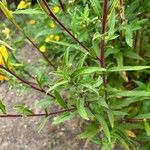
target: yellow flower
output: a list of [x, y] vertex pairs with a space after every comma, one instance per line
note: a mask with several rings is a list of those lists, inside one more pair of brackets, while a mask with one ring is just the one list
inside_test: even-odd
[[60, 10], [61, 9], [57, 6], [54, 6], [53, 11], [54, 13], [58, 13]]
[[37, 22], [33, 19], [29, 21], [30, 26], [31, 25], [33, 25]]
[[10, 79], [9, 78], [3, 75], [0, 75], [0, 81], [6, 80]]
[[2, 34], [3, 32], [6, 36], [6, 38], [8, 38], [10, 33], [10, 30], [6, 27], [2, 30]]
[[49, 24], [50, 28], [55, 28], [56, 26], [54, 22], [52, 22]]
[[43, 44], [40, 48], [41, 53], [42, 52], [46, 52], [46, 46], [44, 45]]
[[53, 38], [57, 41], [60, 41], [60, 36], [57, 35]]
[[47, 36], [45, 39], [45, 42], [48, 43], [52, 40], [53, 40], [54, 36], [55, 35], [49, 35], [51, 36]]
[[5, 62], [7, 62], [8, 56], [7, 48], [3, 45], [1, 46], [0, 47], [0, 65], [4, 65]]
[[24, 9], [28, 7], [28, 3], [25, 1], [21, 0], [17, 7], [17, 9]]

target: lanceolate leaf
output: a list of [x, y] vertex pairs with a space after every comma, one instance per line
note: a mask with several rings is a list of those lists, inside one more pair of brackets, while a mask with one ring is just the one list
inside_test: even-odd
[[93, 124], [94, 125], [91, 125], [86, 129], [87, 130], [77, 136], [79, 137], [77, 138], [82, 139], [87, 139], [85, 138], [89, 139], [93, 138], [99, 131], [99, 127], [97, 125]]
[[55, 90], [54, 93], [55, 96], [57, 101], [60, 105], [61, 106], [66, 109], [68, 108], [68, 107], [66, 103], [59, 93]]
[[107, 111], [108, 117], [110, 123], [112, 128], [114, 127], [114, 115], [111, 111]]
[[94, 92], [98, 97], [99, 95], [99, 93], [97, 89], [91, 85], [89, 84], [82, 84], [82, 86], [87, 88], [88, 90]]
[[29, 109], [31, 108], [29, 108], [23, 104], [21, 105], [22, 104], [18, 105], [17, 105], [14, 107], [15, 111], [23, 115], [23, 116], [30, 115], [34, 114], [32, 110]]
[[31, 15], [44, 14], [43, 11], [42, 11], [38, 9], [26, 9], [22, 10], [18, 10], [13, 12], [13, 14], [22, 15], [22, 14], [27, 15]]
[[68, 42], [57, 41], [51, 40], [52, 43], [64, 46], [69, 47], [75, 49], [76, 49], [85, 53], [85, 50], [82, 48], [81, 48], [78, 46], [74, 44], [66, 43]]
[[98, 115], [95, 115], [97, 119], [100, 123], [103, 130], [105, 134], [108, 139], [109, 143], [111, 140], [111, 135], [107, 124], [105, 120], [102, 116]]
[[147, 120], [145, 118], [144, 120], [144, 125], [146, 133], [149, 137], [150, 134], [150, 126]]
[[116, 96], [120, 96], [129, 97], [146, 97], [150, 96], [150, 92], [144, 91], [140, 91], [136, 90], [138, 91], [123, 91], [116, 93]]
[[67, 80], [63, 80], [63, 81], [58, 82], [48, 89], [47, 93], [48, 93], [53, 90], [60, 86], [68, 83], [68, 81]]
[[40, 133], [46, 124], [49, 118], [50, 117], [45, 117], [47, 118], [42, 119], [37, 128], [38, 132], [39, 133]]
[[84, 104], [84, 100], [80, 99], [82, 100], [78, 99], [76, 103], [77, 109], [79, 114], [83, 119], [88, 120], [89, 120], [86, 110]]
[[119, 142], [121, 146], [122, 147], [126, 150], [130, 150], [130, 149], [127, 142], [126, 143], [125, 139], [123, 139], [119, 134], [115, 136], [117, 137], [117, 139]]
[[120, 109], [124, 107], [126, 107], [133, 103], [142, 101], [147, 100], [149, 100], [149, 97], [132, 97], [134, 96], [127, 98], [120, 102], [121, 101], [118, 101], [113, 105], [110, 107], [116, 109]]
[[2, 111], [5, 115], [6, 111], [6, 108], [1, 99], [0, 101], [0, 111]]
[[130, 25], [126, 25], [125, 28], [125, 39], [128, 45], [131, 47], [133, 46], [133, 31], [131, 26]]
[[150, 113], [146, 113], [144, 114], [140, 114], [135, 117], [135, 119], [150, 119]]
[[75, 116], [75, 113], [71, 113], [67, 112], [63, 114], [54, 118], [53, 123], [54, 124], [59, 124], [71, 119]]
[[109, 72], [113, 72], [126, 71], [138, 71], [139, 70], [150, 69], [150, 66], [123, 66], [119, 67], [113, 67], [107, 70]]
[[71, 75], [72, 79], [73, 78], [86, 74], [96, 73], [100, 73], [104, 71], [106, 71], [106, 69], [98, 67], [83, 67], [81, 68], [80, 68], [74, 71]]
[[40, 107], [46, 109], [44, 108], [49, 108], [49, 106], [50, 106], [52, 102], [50, 98], [49, 100], [49, 97], [47, 97], [44, 99], [36, 102], [36, 107]]

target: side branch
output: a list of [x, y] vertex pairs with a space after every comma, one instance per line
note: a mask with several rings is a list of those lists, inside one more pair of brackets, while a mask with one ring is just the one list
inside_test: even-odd
[[59, 4], [60, 4], [62, 10], [65, 11], [64, 6], [62, 2], [62, 0], [59, 0]]
[[51, 62], [46, 55], [42, 52], [40, 50], [36, 44], [32, 41], [21, 27], [17, 24], [16, 24], [11, 20], [10, 19], [11, 22], [18, 30], [22, 32], [22, 33], [31, 44], [39, 51], [47, 63], [55, 69], [56, 69], [55, 65], [51, 63]]
[[89, 52], [89, 49], [85, 46], [71, 33], [63, 24], [55, 15], [51, 10], [49, 7], [47, 2], [45, 1], [47, 0], [44, 0], [42, 1], [45, 6], [46, 10], [47, 9], [49, 17], [51, 17], [65, 30], [78, 44], [84, 49]]
[[[62, 110], [54, 112], [53, 112], [46, 114], [47, 113], [35, 114], [27, 115], [24, 117], [37, 117], [48, 116], [57, 115], [61, 113], [68, 112], [70, 112], [76, 109], [74, 108], [69, 108], [71, 109]], [[7, 114], [5, 115], [0, 115], [0, 118], [18, 118], [23, 117], [23, 115], [15, 114]]]
[[23, 79], [16, 74], [11, 70], [1, 65], [0, 64], [0, 68], [4, 70], [12, 75], [20, 81], [25, 84], [29, 87], [38, 91], [42, 93], [46, 94], [51, 97], [55, 98], [52, 94], [48, 93], [43, 89], [37, 87], [33, 85], [33, 82], [32, 84], [24, 79]]

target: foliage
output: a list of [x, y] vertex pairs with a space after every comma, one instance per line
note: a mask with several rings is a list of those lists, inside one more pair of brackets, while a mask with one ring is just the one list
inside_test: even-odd
[[[6, 0], [1, 0], [0, 7], [7, 19], [0, 27], [2, 30], [2, 35], [0, 35], [0, 80], [9, 80], [8, 82], [15, 86], [20, 84], [18, 80], [29, 88], [32, 88], [42, 93], [45, 97], [36, 103], [36, 108], [43, 108], [44, 114], [36, 114], [24, 104], [16, 104], [13, 109], [22, 116], [45, 116], [39, 127], [39, 131], [41, 131], [48, 119], [49, 115], [57, 114], [58, 116], [54, 118], [54, 124], [59, 124], [78, 116], [80, 117], [85, 131], [77, 136], [80, 139], [87, 139], [97, 144], [101, 145], [102, 149], [114, 149], [118, 145], [124, 149], [137, 149], [137, 147], [144, 149], [143, 145], [149, 143], [150, 127], [149, 123], [150, 119], [150, 86], [149, 82], [150, 66], [150, 53], [149, 48], [150, 44], [149, 33], [150, 1], [146, 0], [124, 1], [112, 0], [107, 3], [107, 0], [71, 0], [58, 3], [54, 0], [48, 4], [45, 0], [38, 0], [38, 5], [31, 5], [30, 1], [22, 1], [16, 6], [12, 5], [8, 6]], [[17, 52], [20, 51], [24, 44], [28, 44], [25, 39], [27, 39], [30, 43], [41, 55], [41, 59], [37, 60], [37, 64], [31, 64], [17, 59]], [[0, 103], [1, 117], [9, 117], [12, 115], [7, 114], [7, 107], [1, 99]], [[49, 106], [58, 106], [64, 110], [49, 113]], [[31, 49], [25, 49], [27, 53]]]

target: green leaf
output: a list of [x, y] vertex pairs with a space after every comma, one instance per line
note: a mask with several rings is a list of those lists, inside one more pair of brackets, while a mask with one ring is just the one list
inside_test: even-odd
[[6, 113], [6, 108], [1, 99], [0, 101], [0, 111], [2, 111], [5, 115]]
[[48, 97], [47, 97], [44, 99], [36, 102], [36, 107], [40, 107], [45, 109], [49, 107], [50, 106], [52, 102], [50, 98]]
[[76, 7], [73, 13], [71, 24], [71, 29], [75, 35], [77, 32], [77, 12], [76, 14], [77, 10]]
[[115, 31], [115, 23], [116, 21], [115, 8], [112, 12], [110, 19], [108, 21], [109, 26], [109, 30], [108, 35], [113, 35]]
[[54, 94], [58, 103], [59, 104], [61, 104], [59, 105], [66, 109], [68, 108], [67, 104], [66, 103], [59, 93], [58, 93], [55, 89]]
[[15, 111], [23, 115], [23, 116], [30, 115], [34, 114], [32, 110], [31, 110], [26, 106], [23, 104], [19, 104], [15, 106], [14, 109]]
[[63, 114], [54, 118], [53, 120], [53, 124], [56, 124], [54, 125], [62, 123], [71, 119], [75, 116], [75, 113], [71, 113], [67, 112]]
[[128, 145], [125, 140], [126, 139], [124, 139], [119, 135], [114, 135], [118, 138], [117, 139], [119, 142], [122, 148], [124, 148], [126, 150], [130, 150], [129, 146]]
[[78, 99], [76, 102], [77, 109], [79, 114], [83, 119], [88, 120], [89, 120], [86, 110], [84, 104], [84, 100], [82, 100]]
[[56, 29], [50, 29], [52, 30], [48, 29], [43, 29], [43, 30], [38, 32], [35, 36], [35, 39], [40, 38], [41, 38], [42, 35], [43, 37], [47, 35], [53, 34], [57, 34], [61, 33], [61, 31]]
[[44, 14], [43, 11], [42, 11], [39, 9], [26, 9], [22, 10], [19, 10], [13, 11], [13, 14], [20, 15], [31, 15]]
[[127, 44], [131, 47], [133, 46], [133, 31], [131, 26], [130, 25], [126, 25], [125, 28], [125, 39]]
[[108, 104], [106, 102], [104, 98], [100, 98], [98, 101], [98, 105], [101, 106], [108, 108]]
[[96, 39], [101, 39], [103, 35], [98, 32], [97, 31], [94, 35], [92, 40], [94, 41]]
[[50, 117], [45, 117], [47, 118], [42, 119], [38, 125], [38, 129], [37, 127], [38, 133], [40, 133], [46, 124], [49, 118]]
[[[132, 96], [131, 98], [127, 98], [120, 102], [121, 101], [116, 101], [116, 103], [111, 106], [111, 108], [116, 109], [120, 109], [124, 107], [126, 107], [133, 103], [140, 102], [140, 101], [149, 100], [149, 97], [141, 97], [137, 98], [139, 97], [134, 97]], [[116, 96], [115, 95], [115, 97], [116, 97]]]
[[147, 120], [145, 118], [144, 121], [144, 126], [147, 136], [150, 136], [150, 127]]
[[81, 84], [82, 86], [87, 88], [91, 93], [93, 91], [99, 98], [99, 93], [96, 88], [89, 84]]
[[133, 118], [138, 119], [149, 119], [150, 117], [150, 113], [146, 113], [144, 114], [140, 114]]
[[123, 66], [119, 67], [113, 67], [106, 70], [109, 72], [113, 72], [126, 71], [135, 71], [147, 69], [150, 69], [150, 66]]
[[100, 5], [99, 0], [90, 0], [91, 5], [95, 13], [95, 14], [99, 16], [100, 14], [100, 8], [101, 10], [99, 3]]
[[72, 44], [65, 42], [59, 41], [55, 41], [51, 40], [51, 42], [56, 44], [68, 47], [79, 50], [80, 51], [84, 53], [85, 53], [85, 50], [82, 48], [74, 44]]
[[141, 56], [130, 49], [125, 49], [127, 50], [123, 51], [123, 55], [126, 57], [127, 57], [139, 60], [144, 61], [144, 60]]
[[89, 128], [85, 129], [87, 130], [77, 136], [79, 139], [92, 139], [99, 131], [99, 127], [97, 125], [93, 124], [89, 126], [87, 127]]
[[67, 80], [63, 80], [61, 81], [56, 83], [48, 89], [46, 93], [48, 93], [60, 86], [61, 86], [68, 83], [68, 81]]
[[80, 59], [78, 63], [77, 68], [79, 68], [83, 67], [84, 62], [88, 54], [88, 52], [84, 53], [86, 54], [83, 54], [82, 58]]
[[114, 115], [111, 111], [107, 111], [108, 118], [110, 123], [111, 127], [114, 128]]
[[73, 78], [86, 74], [96, 73], [94, 72], [100, 73], [104, 71], [106, 71], [106, 69], [98, 67], [83, 67], [81, 68], [80, 68], [74, 71], [71, 75], [72, 79]]
[[97, 119], [100, 123], [105, 135], [106, 135], [107, 138], [109, 142], [111, 141], [111, 137], [109, 129], [107, 124], [105, 120], [102, 116], [98, 115], [95, 115]]
[[63, 65], [67, 67], [68, 65], [69, 67], [69, 48], [67, 48], [64, 54], [63, 61]]
[[138, 91], [123, 91], [116, 93], [116, 96], [120, 96], [129, 97], [146, 97], [150, 96], [150, 92], [144, 91], [140, 91], [136, 90]]

